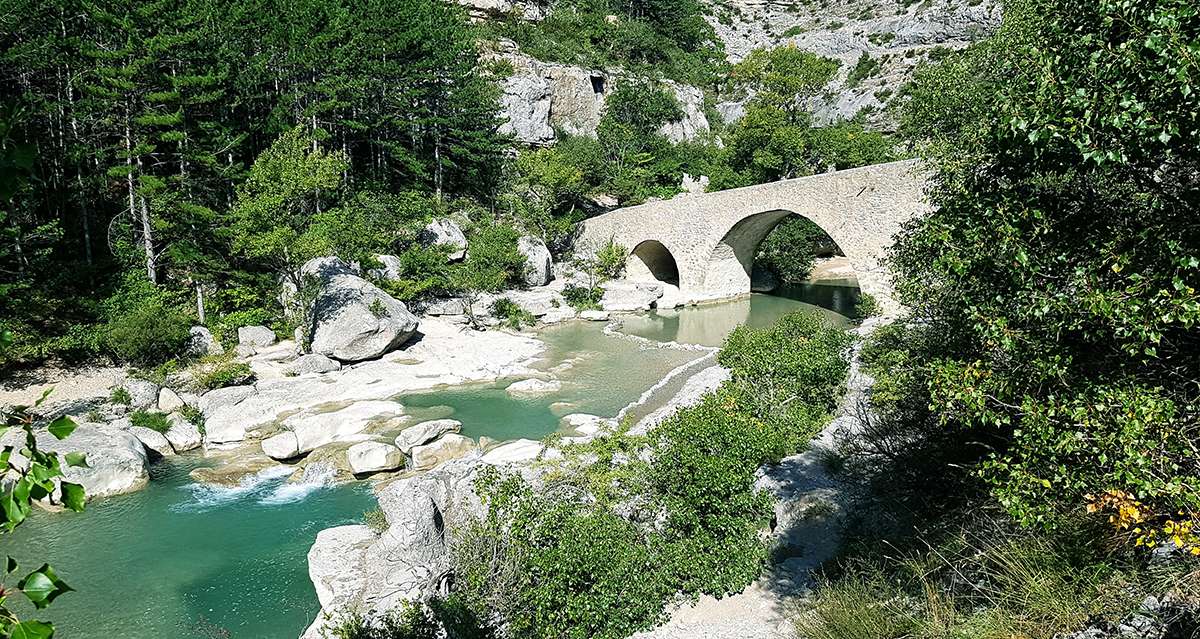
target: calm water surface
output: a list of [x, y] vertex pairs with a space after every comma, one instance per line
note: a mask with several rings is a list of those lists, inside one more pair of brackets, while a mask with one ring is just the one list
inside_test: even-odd
[[[153, 639], [221, 637], [216, 628], [225, 628], [233, 639], [295, 639], [320, 610], [307, 573], [306, 554], [320, 529], [361, 521], [362, 512], [376, 507], [367, 481], [329, 487], [323, 483], [287, 484], [279, 471], [249, 478], [240, 489], [216, 488], [192, 483], [187, 473], [205, 461], [194, 456], [156, 463], [150, 486], [142, 492], [93, 502], [84, 513], [36, 514], [14, 534], [0, 537], [0, 553], [12, 554], [27, 568], [34, 561], [49, 561], [77, 591], [59, 598], [44, 617], [56, 622], [62, 639]], [[574, 322], [542, 330], [539, 335], [549, 346], [538, 368], [563, 382], [561, 391], [531, 399], [512, 399], [504, 390], [505, 384], [456, 387], [398, 398], [414, 414], [431, 418], [451, 416], [463, 422], [466, 436], [498, 439], [541, 438], [559, 429], [559, 417], [575, 411], [612, 416], [675, 368], [698, 357], [702, 352], [653, 348], [639, 340], [604, 334], [603, 323]], [[856, 287], [821, 284], [792, 287], [778, 295], [755, 295], [739, 301], [625, 317], [620, 330], [648, 339], [715, 346], [738, 324], [769, 325], [785, 313], [799, 309], [817, 310], [839, 324], [857, 301]]]

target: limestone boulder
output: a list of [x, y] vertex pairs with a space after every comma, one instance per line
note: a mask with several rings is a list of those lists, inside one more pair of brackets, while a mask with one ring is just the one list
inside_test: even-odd
[[456, 297], [434, 300], [425, 304], [421, 310], [427, 315], [433, 316], [460, 315], [466, 313], [466, 302], [462, 298]]
[[[307, 556], [309, 574], [322, 609], [331, 612], [340, 612], [352, 609], [355, 599], [364, 586], [366, 573], [363, 561], [368, 547], [378, 539], [378, 535], [365, 525], [352, 525], [326, 529], [319, 532]], [[317, 620], [304, 636], [316, 639], [326, 636], [321, 630], [326, 622], [322, 615], [317, 615]]]
[[[133, 492], [145, 487], [149, 480], [149, 458], [142, 442], [131, 432], [110, 426], [90, 423], [80, 423], [73, 433], [61, 441], [44, 431], [38, 432], [36, 436], [40, 450], [59, 454], [65, 480], [82, 485], [89, 500], [96, 498]], [[73, 452], [84, 453], [89, 467], [76, 467], [68, 465], [65, 460], [65, 455]], [[15, 430], [8, 435], [16, 434]]]
[[167, 418], [171, 426], [163, 435], [176, 453], [182, 453], [199, 448], [202, 444], [202, 436], [198, 427], [193, 423], [178, 413], [171, 413]]
[[586, 310], [579, 313], [579, 318], [588, 321], [607, 321], [610, 319], [610, 315], [609, 311], [599, 310]]
[[446, 462], [464, 457], [477, 450], [475, 442], [469, 438], [456, 434], [447, 434], [431, 443], [414, 447], [411, 452], [413, 470], [422, 471], [428, 471]]
[[121, 386], [128, 394], [130, 398], [130, 408], [137, 410], [154, 409], [157, 405], [160, 388], [158, 384], [147, 380], [134, 378], [129, 378], [124, 381]]
[[525, 276], [525, 283], [530, 287], [544, 286], [553, 280], [553, 262], [551, 254], [543, 241], [531, 236], [524, 236], [518, 239], [518, 251], [527, 259], [527, 268]]
[[604, 293], [600, 301], [600, 305], [603, 310], [616, 312], [645, 311], [656, 306], [657, 302], [664, 294], [663, 284], [659, 282], [616, 280], [603, 284]]
[[553, 393], [561, 390], [562, 384], [557, 380], [553, 380], [527, 379], [510, 384], [505, 390], [509, 395], [517, 397], [525, 397], [543, 395]]
[[395, 446], [406, 455], [411, 453], [413, 448], [433, 441], [446, 434], [459, 433], [462, 425], [459, 421], [451, 419], [441, 419], [437, 420], [426, 421], [404, 429], [395, 439]]
[[281, 425], [282, 431], [262, 441], [261, 446], [264, 453], [276, 460], [293, 459], [322, 446], [336, 442], [353, 440], [362, 434], [372, 422], [382, 421], [400, 416], [402, 412], [400, 404], [388, 401], [366, 401], [354, 403], [343, 409], [322, 413], [305, 412], [286, 418]]
[[401, 346], [417, 329], [418, 321], [405, 305], [364, 279], [356, 275], [343, 263], [322, 258], [324, 262], [311, 268], [319, 274], [320, 288], [311, 313], [310, 339], [311, 351], [344, 362], [358, 362], [377, 358]]
[[406, 465], [406, 455], [394, 445], [382, 442], [369, 441], [352, 445], [347, 451], [348, 464], [353, 474], [358, 475], [377, 472], [390, 471], [402, 468]]
[[369, 271], [369, 275], [377, 279], [388, 280], [399, 280], [403, 275], [403, 271], [401, 261], [397, 256], [391, 255], [375, 255], [374, 258], [381, 264], [381, 268], [373, 269]]
[[275, 333], [269, 328], [264, 326], [246, 326], [238, 328], [238, 335], [239, 345], [248, 345], [257, 348], [263, 348], [271, 346], [275, 344], [277, 340]]
[[459, 225], [449, 218], [440, 218], [431, 222], [423, 228], [418, 237], [419, 241], [428, 246], [439, 245], [451, 247], [452, 251], [448, 256], [449, 261], [459, 261], [466, 257], [468, 245], [467, 238]]
[[176, 392], [169, 388], [163, 387], [159, 392], [157, 400], [157, 407], [160, 411], [168, 413], [172, 412], [184, 407], [186, 403]]
[[286, 367], [285, 371], [290, 374], [296, 375], [326, 373], [339, 371], [343, 367], [340, 363], [324, 355], [317, 353], [311, 353], [300, 357]]
[[231, 386], [212, 390], [200, 396], [197, 406], [206, 417], [220, 407], [234, 405], [255, 394], [255, 387], [251, 385], [243, 385], [241, 386]]
[[208, 328], [201, 326], [194, 326], [189, 330], [190, 336], [187, 350], [187, 354], [194, 357], [199, 357], [224, 354], [225, 350], [218, 340], [216, 339]]
[[171, 456], [176, 453], [164, 435], [158, 432], [148, 428], [136, 426], [132, 426], [127, 431], [138, 439], [151, 455], [153, 457], [160, 457]]

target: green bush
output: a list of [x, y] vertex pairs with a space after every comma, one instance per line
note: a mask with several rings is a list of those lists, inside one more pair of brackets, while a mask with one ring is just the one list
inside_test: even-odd
[[600, 302], [605, 291], [599, 287], [588, 288], [572, 284], [565, 287], [562, 293], [563, 297], [568, 304], [578, 311], [593, 310], [600, 310]]
[[882, 307], [877, 299], [869, 293], [860, 293], [858, 301], [855, 306], [855, 315], [857, 319], [864, 319], [882, 314]]
[[234, 360], [230, 355], [204, 357], [192, 367], [193, 383], [198, 390], [205, 391], [245, 384], [254, 378], [254, 374], [248, 363]]
[[180, 415], [195, 426], [202, 435], [205, 434], [205, 419], [202, 412], [198, 407], [186, 404], [179, 409]]
[[144, 303], [117, 316], [108, 322], [104, 331], [106, 349], [121, 361], [139, 365], [155, 365], [180, 355], [190, 343], [191, 319], [177, 308], [167, 304], [161, 298], [151, 298]]
[[495, 299], [491, 306], [491, 311], [494, 316], [503, 320], [506, 325], [514, 329], [519, 330], [524, 326], [536, 324], [536, 318], [533, 314], [521, 307], [510, 299], [506, 297]]
[[234, 348], [238, 343], [238, 329], [245, 326], [253, 326], [270, 325], [278, 318], [278, 314], [261, 308], [231, 312], [221, 317], [213, 327], [214, 336], [227, 348]]
[[132, 426], [147, 428], [159, 433], [165, 433], [172, 427], [164, 413], [139, 410], [130, 414], [129, 417]]
[[132, 402], [132, 398], [129, 392], [124, 387], [118, 386], [112, 389], [110, 393], [110, 402], [114, 404], [125, 405], [130, 405]]
[[598, 252], [596, 258], [599, 274], [602, 279], [608, 280], [620, 278], [624, 272], [629, 254], [628, 248], [615, 242], [610, 238]]
[[527, 260], [517, 247], [520, 234], [512, 227], [500, 224], [486, 224], [476, 228], [469, 240], [469, 257], [458, 269], [465, 272], [459, 281], [463, 281], [483, 292], [497, 292], [508, 288], [524, 286], [524, 278], [529, 266]]

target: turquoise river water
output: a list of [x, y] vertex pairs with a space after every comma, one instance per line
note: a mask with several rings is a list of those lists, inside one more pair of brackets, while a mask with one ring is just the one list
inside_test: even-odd
[[[195, 455], [154, 464], [150, 486], [141, 492], [92, 502], [84, 513], [37, 513], [12, 535], [4, 535], [0, 550], [28, 566], [35, 560], [50, 562], [76, 591], [60, 597], [43, 617], [55, 621], [62, 639], [169, 639], [174, 638], [295, 639], [320, 610], [307, 573], [306, 554], [320, 529], [362, 521], [362, 514], [376, 506], [367, 481], [336, 485], [285, 483], [286, 473], [265, 471], [237, 488], [221, 488], [194, 483], [187, 473], [207, 462]], [[578, 412], [612, 416], [677, 367], [701, 355], [697, 351], [651, 348], [639, 340], [604, 334], [603, 323], [572, 322], [539, 331], [548, 348], [538, 368], [564, 382], [561, 391], [531, 399], [512, 399], [501, 384], [457, 387], [398, 397], [409, 413], [422, 417], [452, 416], [464, 423], [464, 435], [502, 440], [543, 437], [558, 430], [561, 415]], [[732, 302], [623, 317], [620, 331], [651, 340], [716, 346], [737, 324], [768, 325], [788, 311], [804, 308], [821, 312], [841, 324], [857, 300], [857, 289], [847, 283], [793, 287], [779, 295], [758, 295]]]

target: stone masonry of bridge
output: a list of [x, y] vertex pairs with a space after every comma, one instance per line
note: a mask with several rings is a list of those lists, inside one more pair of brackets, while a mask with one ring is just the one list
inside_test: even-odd
[[868, 166], [712, 193], [687, 195], [616, 210], [587, 220], [575, 244], [578, 252], [591, 253], [611, 240], [631, 251], [625, 278], [633, 281], [656, 280], [678, 285], [682, 303], [697, 303], [749, 294], [752, 265], [760, 243], [785, 217], [795, 214], [810, 219], [828, 233], [853, 265], [861, 290], [876, 297], [888, 314], [898, 310], [892, 287], [892, 278], [882, 259], [905, 222], [930, 210], [925, 195], [927, 178], [914, 160]]

